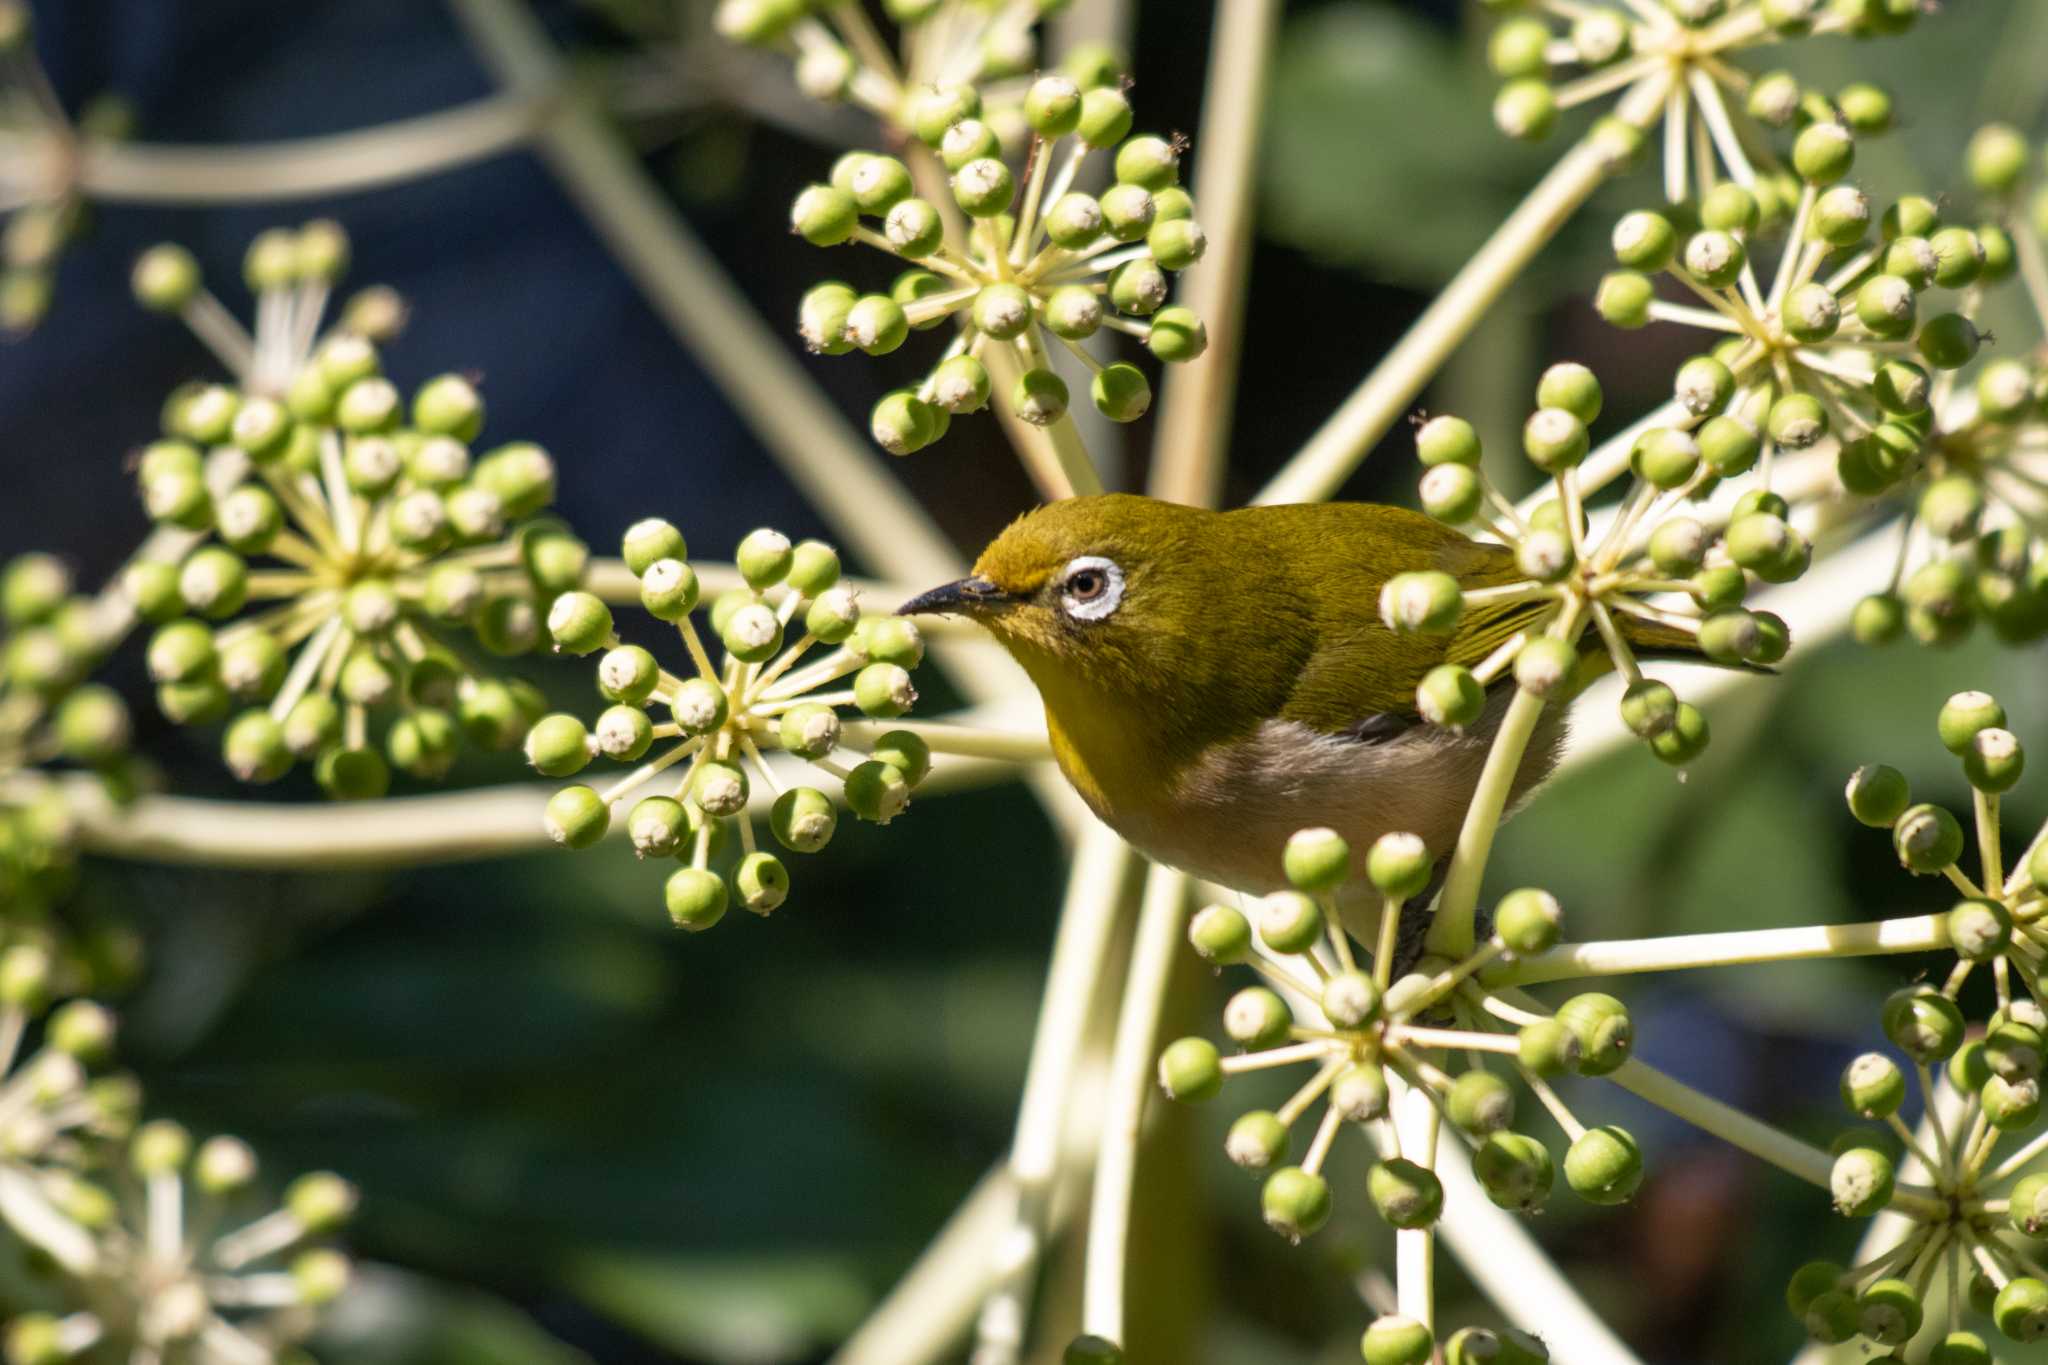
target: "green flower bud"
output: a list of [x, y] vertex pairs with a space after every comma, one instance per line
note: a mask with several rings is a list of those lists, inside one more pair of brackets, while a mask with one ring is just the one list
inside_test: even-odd
[[1350, 852], [1347, 842], [1332, 829], [1318, 827], [1298, 831], [1289, 837], [1283, 852], [1283, 868], [1290, 883], [1299, 890], [1313, 892], [1333, 890], [1347, 880], [1350, 874]]
[[986, 405], [990, 392], [990, 377], [984, 365], [972, 356], [962, 355], [945, 360], [933, 371], [929, 384], [934, 404], [948, 412], [957, 414], [977, 411]]
[[1429, 1327], [1411, 1318], [1400, 1316], [1386, 1316], [1377, 1319], [1366, 1329], [1361, 1342], [1362, 1356], [1367, 1365], [1427, 1365], [1435, 1359], [1435, 1338]]
[[1107, 366], [1095, 374], [1091, 383], [1091, 397], [1098, 411], [1111, 420], [1119, 422], [1135, 422], [1149, 410], [1153, 396], [1151, 387], [1145, 375], [1133, 365], [1121, 361]]
[[1965, 1024], [1956, 1006], [1938, 991], [1924, 986], [1911, 986], [1895, 992], [1885, 1001], [1880, 1017], [1887, 1037], [1917, 1062], [1924, 1064], [1948, 1059], [1962, 1043]]
[[1971, 139], [1966, 150], [1966, 166], [1973, 185], [1981, 192], [1994, 195], [2007, 193], [2016, 188], [2027, 166], [2029, 154], [2026, 138], [2016, 129], [2003, 123], [1993, 123], [1980, 128]]
[[1852, 186], [1838, 185], [1825, 191], [1818, 196], [1811, 219], [1811, 236], [1836, 248], [1847, 248], [1861, 242], [1867, 234], [1872, 216], [1870, 201], [1862, 191]]
[[678, 559], [663, 558], [649, 565], [640, 575], [642, 604], [652, 615], [664, 621], [679, 622], [697, 605], [699, 594], [697, 577], [687, 564]]
[[1476, 516], [1481, 508], [1484, 496], [1480, 478], [1474, 469], [1464, 465], [1446, 464], [1429, 469], [1420, 482], [1419, 493], [1423, 510], [1432, 517], [1449, 525], [1461, 525]]
[[1869, 1217], [1880, 1211], [1890, 1202], [1895, 1186], [1894, 1164], [1888, 1156], [1873, 1147], [1859, 1146], [1843, 1152], [1837, 1157], [1831, 1170], [1830, 1188], [1835, 1210], [1846, 1217], [1857, 1218]]
[[1366, 866], [1367, 877], [1381, 894], [1392, 900], [1404, 900], [1421, 894], [1427, 887], [1433, 874], [1433, 859], [1423, 840], [1414, 834], [1395, 832], [1380, 836], [1368, 852]]
[[1108, 278], [1108, 300], [1122, 313], [1129, 316], [1149, 316], [1159, 311], [1165, 303], [1170, 291], [1170, 282], [1158, 263], [1148, 257], [1130, 261], [1116, 268]]
[[1937, 716], [1937, 732], [1942, 743], [1951, 753], [1961, 757], [1969, 753], [1976, 736], [1981, 730], [2004, 727], [2008, 718], [2005, 710], [1990, 693], [1974, 690], [1956, 693], [1947, 699]]
[[[778, 721], [778, 737], [785, 749], [802, 758], [814, 760], [828, 755], [839, 741], [841, 730], [839, 718], [831, 708], [815, 703], [804, 703], [786, 711]], [[723, 724], [722, 714], [716, 723]], [[718, 696], [722, 703], [723, 692]]]
[[1556, 1013], [1554, 1020], [1572, 1033], [1578, 1044], [1575, 1068], [1581, 1075], [1598, 1076], [1610, 1074], [1627, 1061], [1632, 1051], [1633, 1036], [1632, 1023], [1626, 1007], [1617, 998], [1599, 993], [1586, 993], [1570, 998]]
[[1371, 977], [1357, 971], [1334, 973], [1324, 985], [1320, 1003], [1325, 1017], [1336, 1027], [1342, 1029], [1357, 1029], [1377, 1017], [1381, 1004], [1381, 993]]
[[1208, 341], [1205, 325], [1192, 310], [1176, 306], [1162, 309], [1154, 316], [1146, 338], [1146, 345], [1158, 359], [1168, 363], [1184, 363], [1199, 358], [1206, 349]]
[[1646, 275], [1631, 270], [1624, 270], [1609, 273], [1603, 277], [1596, 291], [1593, 305], [1604, 320], [1611, 325], [1628, 330], [1640, 329], [1650, 321], [1649, 306], [1655, 297], [1654, 287]]
[[855, 677], [853, 688], [856, 704], [864, 715], [874, 718], [889, 719], [906, 714], [918, 697], [907, 670], [893, 663], [877, 662], [865, 666]]
[[1204, 1038], [1187, 1037], [1170, 1044], [1161, 1054], [1158, 1064], [1159, 1083], [1167, 1095], [1176, 1101], [1190, 1103], [1206, 1101], [1220, 1092], [1223, 1076], [1217, 1049]]
[[1053, 371], [1044, 367], [1025, 370], [1019, 377], [1011, 393], [1011, 406], [1019, 418], [1033, 425], [1047, 426], [1065, 416], [1069, 405], [1068, 385]]
[[845, 794], [848, 806], [860, 818], [878, 824], [887, 824], [909, 806], [911, 786], [899, 769], [890, 764], [871, 760], [856, 766], [845, 780]]
[[2018, 264], [2015, 246], [2009, 233], [2000, 225], [1993, 223], [1980, 223], [1975, 231], [1982, 258], [1980, 277], [1985, 283], [1998, 283], [2010, 278], [2015, 272]]
[[695, 932], [711, 928], [723, 918], [728, 905], [728, 894], [725, 882], [714, 873], [696, 867], [684, 867], [671, 875], [665, 884], [664, 897], [671, 920], [677, 927]]
[[1535, 397], [1540, 409], [1562, 410], [1588, 426], [1599, 417], [1603, 400], [1601, 387], [1597, 378], [1590, 369], [1577, 363], [1568, 362], [1550, 366], [1540, 378]]
[[594, 789], [582, 784], [561, 789], [548, 800], [544, 817], [545, 828], [553, 842], [574, 849], [589, 847], [601, 839], [609, 827], [610, 815], [609, 807]]
[[1982, 273], [1985, 262], [1985, 252], [1975, 233], [1963, 227], [1949, 227], [1936, 232], [1930, 240], [1930, 246], [1936, 263], [1932, 278], [1934, 283], [1944, 288], [1959, 289], [1976, 282]]
[[2000, 1332], [2013, 1341], [2029, 1343], [2048, 1337], [2048, 1284], [2031, 1276], [2020, 1276], [2009, 1280], [1996, 1296], [1993, 1309], [1993, 1318]]
[[1561, 907], [1551, 893], [1535, 888], [1524, 888], [1510, 893], [1499, 902], [1495, 912], [1495, 933], [1509, 952], [1524, 956], [1545, 952], [1555, 945], [1561, 933]]
[[913, 787], [921, 783], [931, 770], [931, 753], [928, 744], [916, 734], [905, 730], [894, 730], [885, 733], [876, 739], [870, 757], [895, 767]]
[[590, 738], [579, 718], [565, 713], [556, 713], [544, 717], [533, 726], [527, 735], [524, 750], [529, 763], [544, 776], [565, 777], [575, 774], [588, 764], [591, 756]]
[[1547, 698], [1568, 694], [1576, 678], [1578, 663], [1577, 651], [1567, 642], [1545, 636], [1529, 641], [1517, 654], [1514, 665], [1516, 681], [1521, 688], [1535, 696]]
[[1954, 816], [1944, 809], [1930, 804], [1921, 804], [1904, 811], [1894, 826], [1894, 847], [1903, 867], [1916, 874], [1923, 875], [1935, 873], [1955, 863], [1963, 851], [1965, 836]]
[[1900, 340], [1911, 334], [1917, 318], [1917, 304], [1913, 287], [1908, 280], [1894, 274], [1879, 274], [1866, 281], [1857, 291], [1855, 298], [1856, 313], [1859, 320], [1873, 335], [1883, 340]]
[[829, 799], [815, 788], [795, 787], [782, 793], [772, 807], [770, 817], [771, 830], [778, 841], [793, 852], [815, 853], [827, 845], [836, 829], [837, 814]]
[[294, 757], [284, 741], [281, 727], [266, 711], [244, 712], [226, 731], [223, 740], [223, 754], [226, 765], [241, 781], [260, 784], [275, 781], [289, 771]]
[[1429, 724], [1463, 728], [1476, 723], [1484, 709], [1485, 693], [1470, 670], [1460, 665], [1438, 665], [1425, 675], [1417, 690], [1417, 703], [1420, 714]]
[[967, 161], [954, 169], [951, 184], [954, 198], [962, 211], [975, 218], [991, 218], [1008, 210], [1014, 194], [1014, 181], [1006, 165], [994, 155], [983, 155]]
[[1163, 189], [1178, 182], [1179, 156], [1173, 144], [1162, 138], [1146, 135], [1130, 138], [1119, 147], [1115, 159], [1115, 177], [1120, 182], [1136, 183], [1149, 190]]
[[1545, 472], [1556, 473], [1580, 463], [1589, 450], [1589, 439], [1584, 423], [1573, 413], [1561, 408], [1540, 408], [1526, 421], [1523, 431], [1523, 448], [1530, 461]]
[[1082, 92], [1078, 83], [1066, 76], [1054, 74], [1038, 77], [1026, 91], [1022, 107], [1026, 124], [1041, 137], [1055, 139], [1073, 133], [1079, 125], [1082, 105]]
[[1045, 214], [1044, 223], [1047, 235], [1054, 244], [1068, 250], [1079, 251], [1097, 241], [1105, 230], [1105, 213], [1102, 205], [1094, 196], [1071, 191], [1057, 199]]
[[1083, 143], [1094, 149], [1106, 149], [1123, 140], [1129, 133], [1133, 118], [1130, 106], [1122, 91], [1108, 86], [1086, 90], [1082, 100], [1080, 117], [1074, 131]]
[[637, 801], [628, 815], [627, 831], [637, 856], [665, 857], [684, 852], [691, 825], [689, 814], [680, 802], [665, 796], [650, 796]]
[[1704, 527], [1696, 520], [1685, 517], [1674, 517], [1659, 525], [1650, 537], [1648, 549], [1652, 562], [1661, 572], [1676, 577], [1684, 577], [1699, 572], [1708, 546], [1708, 538]]
[[1976, 790], [1995, 795], [2009, 791], [2020, 779], [2024, 766], [2024, 752], [2016, 736], [2006, 729], [1993, 727], [1981, 730], [1972, 738], [1970, 748], [1963, 756], [1963, 767], [1966, 778]]
[[837, 355], [852, 349], [852, 342], [845, 337], [845, 322], [858, 296], [844, 284], [830, 282], [811, 289], [802, 297], [799, 314], [799, 332], [807, 347], [814, 352]]
[[1271, 1111], [1258, 1110], [1244, 1113], [1231, 1126], [1225, 1139], [1225, 1153], [1234, 1164], [1251, 1171], [1266, 1171], [1285, 1156], [1288, 1148], [1288, 1129]]
[[1263, 1186], [1261, 1201], [1267, 1226], [1294, 1243], [1318, 1231], [1328, 1220], [1331, 1209], [1330, 1190], [1323, 1178], [1296, 1167], [1283, 1167], [1269, 1176]]
[[1518, 1030], [1518, 1057], [1522, 1065], [1537, 1074], [1547, 1076], [1577, 1069], [1580, 1056], [1580, 1045], [1577, 1034], [1553, 1018], [1524, 1025]]
[[1632, 1197], [1642, 1180], [1643, 1164], [1641, 1153], [1631, 1135], [1619, 1126], [1608, 1125], [1586, 1131], [1572, 1143], [1564, 1162], [1565, 1178], [1574, 1191], [1589, 1203], [1608, 1205], [1626, 1202]]
[[146, 652], [147, 668], [152, 679], [161, 683], [192, 681], [212, 668], [216, 659], [212, 632], [200, 622], [187, 619], [170, 622], [159, 628], [153, 635]]
[[1669, 220], [1661, 214], [1648, 211], [1636, 211], [1624, 215], [1616, 224], [1611, 239], [1613, 251], [1618, 262], [1630, 271], [1653, 272], [1663, 269], [1673, 260], [1677, 249], [1677, 235]]
[[1493, 106], [1494, 121], [1504, 134], [1519, 140], [1536, 141], [1546, 137], [1555, 126], [1558, 113], [1555, 93], [1546, 82], [1535, 78], [1512, 80], [1499, 91]]
[[1062, 1365], [1125, 1365], [1125, 1355], [1121, 1348], [1111, 1341], [1093, 1334], [1088, 1334], [1076, 1338], [1068, 1344], [1062, 1355]]
[[1447, 573], [1431, 570], [1395, 574], [1384, 583], [1379, 600], [1380, 617], [1389, 629], [1405, 633], [1446, 634], [1455, 626], [1463, 607], [1462, 593], [1455, 578]]
[[1895, 769], [1885, 765], [1866, 765], [1856, 770], [1849, 780], [1845, 794], [1851, 812], [1859, 822], [1874, 828], [1891, 828], [1904, 812], [1909, 802], [1908, 786], [1905, 777]]
[[871, 411], [870, 432], [876, 443], [893, 455], [903, 456], [914, 453], [937, 439], [940, 431], [938, 411], [918, 398], [912, 389], [900, 389], [885, 395]]
[[1810, 184], [1823, 186], [1835, 183], [1847, 175], [1854, 163], [1855, 153], [1854, 138], [1844, 125], [1832, 123], [1816, 123], [1803, 130], [1795, 141], [1791, 161], [1798, 174]]
[[1992, 1070], [1986, 1054], [1985, 1042], [1981, 1039], [1974, 1039], [1967, 1042], [1952, 1055], [1947, 1064], [1946, 1071], [1951, 1084], [1960, 1092], [1977, 1092], [1992, 1077]]
[[1384, 1118], [1388, 1112], [1390, 1100], [1390, 1088], [1381, 1067], [1375, 1063], [1359, 1063], [1348, 1066], [1338, 1073], [1330, 1086], [1329, 1103], [1343, 1121], [1363, 1124]]
[[1259, 939], [1275, 952], [1290, 955], [1309, 952], [1325, 928], [1323, 911], [1314, 899], [1298, 891], [1279, 891], [1260, 898], [1256, 909]]
[[652, 724], [646, 713], [637, 706], [616, 705], [607, 708], [599, 715], [591, 735], [598, 753], [616, 762], [635, 762], [646, 754], [653, 741]]
[[1810, 395], [1802, 393], [1790, 393], [1775, 401], [1769, 411], [1765, 426], [1772, 439], [1785, 449], [1800, 450], [1811, 446], [1828, 433], [1828, 421], [1826, 411], [1819, 401]]
[[95, 684], [82, 687], [63, 699], [54, 719], [53, 729], [60, 751], [73, 761], [90, 766], [104, 766], [118, 758], [126, 750], [131, 730], [127, 708], [118, 695], [107, 687]]
[[689, 781], [690, 796], [707, 815], [718, 816], [738, 815], [745, 809], [749, 792], [749, 783], [744, 771], [730, 763], [709, 761], [698, 763]]
[[1919, 1295], [1910, 1283], [1899, 1279], [1888, 1278], [1876, 1281], [1864, 1288], [1857, 1298], [1858, 1332], [1881, 1346], [1903, 1345], [1919, 1332], [1923, 1319], [1923, 1308]]
[[1216, 965], [1228, 965], [1244, 960], [1251, 951], [1252, 935], [1251, 925], [1243, 913], [1232, 907], [1220, 905], [1210, 905], [1197, 912], [1191, 919], [1188, 933], [1191, 945], [1199, 956]]
[[961, 121], [977, 118], [981, 111], [980, 95], [972, 86], [966, 85], [925, 86], [911, 92], [907, 102], [907, 124], [920, 140], [936, 150], [949, 129]]
[[843, 327], [843, 336], [866, 354], [873, 356], [888, 354], [899, 348], [907, 337], [909, 325], [901, 305], [887, 295], [871, 294], [860, 297], [849, 309]]
[[28, 943], [18, 943], [0, 952], [0, 1003], [16, 1009], [33, 1010], [45, 1000], [49, 991], [51, 964], [49, 953], [42, 947]]
[[1992, 1126], [2004, 1131], [2020, 1131], [2033, 1126], [2041, 1113], [2041, 1089], [2037, 1079], [2012, 1080], [1994, 1074], [1985, 1084], [1980, 1093], [1984, 1115]]
[[813, 184], [801, 192], [793, 203], [791, 211], [791, 228], [813, 245], [823, 247], [837, 245], [849, 240], [859, 224], [859, 207], [853, 195], [831, 185]]
[[1736, 516], [1724, 534], [1724, 546], [1734, 563], [1770, 582], [1783, 582], [1797, 576], [1810, 560], [1810, 545], [1780, 515], [1760, 511]]
[[788, 575], [794, 559], [793, 546], [786, 536], [772, 529], [760, 528], [750, 533], [742, 539], [735, 554], [735, 565], [748, 585], [758, 591], [781, 582]]
[[1474, 1174], [1492, 1202], [1501, 1208], [1532, 1213], [1547, 1199], [1554, 1179], [1553, 1159], [1542, 1143], [1524, 1134], [1505, 1131], [1490, 1132], [1474, 1152], [1472, 1164]]
[[1163, 269], [1176, 272], [1187, 269], [1200, 261], [1206, 250], [1206, 234], [1194, 219], [1171, 219], [1155, 222], [1146, 235], [1146, 241], [1154, 259]]
[[732, 888], [742, 907], [755, 914], [765, 916], [771, 913], [783, 903], [788, 894], [789, 878], [784, 864], [771, 853], [757, 851], [743, 857], [732, 873]]
[[1399, 1157], [1373, 1164], [1368, 1174], [1368, 1194], [1381, 1218], [1393, 1227], [1407, 1229], [1427, 1227], [1435, 1222], [1442, 1210], [1443, 1194], [1441, 1185], [1434, 1172], [1412, 1161]]
[[1983, 336], [1971, 319], [1961, 313], [1950, 313], [1931, 319], [1922, 326], [1916, 340], [1916, 346], [1923, 360], [1936, 369], [1953, 370], [1968, 364], [1976, 356]]
[[547, 626], [558, 650], [577, 655], [585, 655], [608, 646], [615, 637], [610, 609], [599, 598], [587, 592], [567, 592], [557, 597], [548, 611]]
[[1447, 464], [1477, 467], [1481, 457], [1481, 444], [1475, 429], [1464, 419], [1452, 416], [1438, 416], [1424, 423], [1416, 432], [1416, 450], [1421, 463], [1429, 467]]
[[1490, 1071], [1474, 1068], [1460, 1074], [1445, 1098], [1445, 1111], [1458, 1127], [1476, 1137], [1482, 1137], [1508, 1129], [1514, 1120], [1516, 1105], [1514, 1091], [1504, 1079]]
[[1700, 459], [1699, 445], [1691, 434], [1675, 428], [1659, 428], [1645, 432], [1632, 449], [1631, 464], [1633, 471], [1657, 488], [1668, 490], [1678, 488], [1690, 480], [1697, 471]]
[[1716, 289], [1729, 287], [1739, 279], [1747, 260], [1746, 253], [1739, 240], [1729, 233], [1709, 230], [1694, 234], [1685, 244], [1682, 255], [1682, 263], [1686, 272], [1707, 287]]
[[1674, 384], [1674, 396], [1688, 412], [1698, 417], [1706, 417], [1717, 413], [1727, 405], [1735, 390], [1735, 379], [1724, 363], [1709, 356], [1698, 356], [1684, 363], [1678, 372]]

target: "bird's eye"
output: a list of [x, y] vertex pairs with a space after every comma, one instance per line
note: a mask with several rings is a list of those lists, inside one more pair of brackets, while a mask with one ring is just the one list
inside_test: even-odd
[[1061, 602], [1066, 614], [1075, 619], [1087, 621], [1103, 619], [1115, 611], [1120, 603], [1124, 586], [1123, 571], [1111, 560], [1098, 556], [1084, 556], [1069, 562], [1060, 582]]

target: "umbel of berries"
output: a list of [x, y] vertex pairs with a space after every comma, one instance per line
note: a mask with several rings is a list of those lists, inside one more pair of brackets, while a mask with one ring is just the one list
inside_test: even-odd
[[[610, 609], [592, 593], [570, 592], [557, 599], [547, 622], [558, 650], [598, 657], [597, 690], [609, 705], [589, 724], [569, 712], [544, 716], [527, 735], [526, 756], [549, 777], [571, 777], [599, 757], [636, 766], [604, 788], [576, 784], [554, 794], [544, 816], [552, 838], [573, 849], [601, 840], [620, 809], [636, 854], [679, 861], [664, 890], [667, 908], [678, 926], [699, 931], [719, 922], [732, 902], [764, 916], [782, 904], [790, 887], [786, 866], [756, 835], [760, 806], [775, 843], [790, 853], [816, 853], [834, 837], [838, 810], [828, 792], [804, 779], [814, 775], [838, 785], [844, 804], [862, 819], [885, 824], [906, 809], [912, 791], [930, 770], [930, 749], [919, 733], [887, 723], [905, 714], [917, 698], [910, 674], [923, 657], [923, 641], [912, 622], [897, 616], [864, 617], [832, 547], [763, 529], [744, 537], [735, 559], [742, 586], [705, 603], [681, 533], [667, 521], [649, 519], [627, 530], [622, 555], [639, 580], [642, 606], [679, 635], [683, 659], [673, 672], [649, 649], [620, 639]], [[724, 657], [715, 664], [692, 617], [700, 607]], [[771, 763], [776, 749], [809, 767]]]
[[[146, 655], [163, 713], [181, 724], [226, 720], [225, 762], [243, 781], [268, 782], [309, 761], [321, 786], [335, 797], [372, 797], [386, 791], [393, 767], [422, 780], [444, 776], [464, 741], [489, 750], [515, 746], [542, 708], [528, 684], [495, 676], [489, 661], [535, 649], [553, 598], [581, 581], [588, 550], [556, 523], [538, 518], [555, 496], [554, 460], [526, 441], [473, 451], [484, 424], [483, 400], [473, 379], [452, 372], [425, 381], [408, 398], [385, 374], [377, 344], [347, 323], [321, 335], [320, 304], [346, 250], [337, 229], [315, 225], [298, 234], [264, 234], [250, 249], [246, 274], [259, 299], [259, 323], [239, 384], [187, 384], [164, 405], [163, 434], [135, 457], [137, 489], [159, 532], [123, 580], [135, 612], [157, 624]], [[149, 306], [183, 312], [199, 331], [230, 325], [177, 248], [157, 248], [137, 268], [137, 286]]]
[[[913, 131], [949, 174], [948, 204], [917, 196], [909, 167], [893, 156], [853, 151], [835, 163], [828, 181], [802, 190], [792, 206], [792, 228], [821, 248], [857, 242], [895, 258], [905, 268], [884, 287], [867, 290], [838, 280], [817, 286], [802, 298], [799, 329], [812, 350], [835, 355], [857, 349], [877, 357], [899, 349], [914, 331], [947, 327], [951, 339], [921, 381], [883, 397], [870, 417], [874, 439], [892, 453], [907, 454], [943, 437], [953, 418], [998, 402], [1026, 422], [1047, 427], [1066, 418], [1072, 395], [1051, 363], [1052, 348], [1065, 348], [1087, 369], [1094, 406], [1113, 421], [1134, 421], [1149, 409], [1153, 390], [1143, 370], [1126, 360], [1100, 360], [1086, 344], [1103, 332], [1134, 337], [1162, 362], [1190, 362], [1206, 349], [1206, 328], [1191, 310], [1169, 304], [1172, 275], [1198, 262], [1207, 246], [1189, 194], [1179, 185], [1180, 145], [1170, 138], [1132, 134], [1132, 109], [1122, 91], [1048, 74], [1032, 84], [1022, 107], [1032, 134], [1021, 170], [1012, 170], [973, 90], [959, 87], [921, 105]], [[1076, 189], [1078, 175], [1097, 156], [1111, 160], [1115, 182], [1098, 195]]]

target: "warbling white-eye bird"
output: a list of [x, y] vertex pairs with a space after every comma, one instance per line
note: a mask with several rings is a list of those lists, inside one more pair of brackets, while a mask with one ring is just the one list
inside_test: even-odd
[[[1418, 512], [1361, 503], [1261, 506], [1218, 512], [1115, 493], [1062, 500], [1024, 514], [982, 552], [971, 575], [905, 602], [899, 613], [961, 613], [982, 624], [1024, 668], [1042, 696], [1053, 754], [1066, 777], [1098, 816], [1149, 857], [1225, 886], [1256, 893], [1283, 887], [1282, 854], [1287, 837], [1303, 827], [1331, 826], [1358, 850], [1390, 831], [1416, 833], [1440, 860], [1450, 851], [1515, 683], [1497, 681], [1478, 722], [1461, 730], [1425, 724], [1417, 710], [1416, 689], [1425, 672], [1444, 662], [1476, 665], [1544, 609], [1531, 601], [1467, 608], [1448, 635], [1398, 633], [1383, 623], [1378, 602], [1385, 580], [1401, 571], [1443, 570], [1468, 590], [1523, 579], [1509, 548], [1474, 541]], [[1548, 706], [1509, 795], [1511, 805], [1553, 770], [1564, 738], [1563, 706]], [[1624, 638], [1648, 655], [1698, 655], [1695, 639], [1679, 630], [1622, 617]], [[1584, 651], [1592, 673], [1599, 645], [1589, 638]]]

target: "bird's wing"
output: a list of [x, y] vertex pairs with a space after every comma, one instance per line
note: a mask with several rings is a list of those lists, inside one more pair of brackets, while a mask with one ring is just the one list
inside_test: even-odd
[[1286, 538], [1300, 591], [1316, 604], [1317, 644], [1281, 715], [1324, 733], [1371, 741], [1392, 737], [1418, 721], [1415, 692], [1424, 674], [1446, 661], [1474, 666], [1541, 614], [1541, 603], [1509, 603], [1468, 608], [1451, 635], [1399, 635], [1385, 626], [1379, 615], [1379, 591], [1390, 576], [1405, 571], [1442, 570], [1470, 589], [1516, 581], [1521, 577], [1507, 548], [1475, 542], [1423, 515], [1403, 509], [1362, 504], [1327, 504], [1300, 510], [1319, 514], [1304, 531]]

